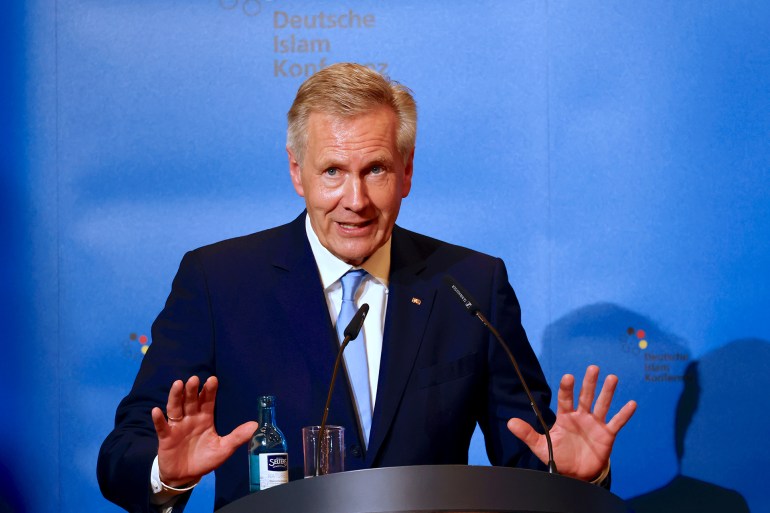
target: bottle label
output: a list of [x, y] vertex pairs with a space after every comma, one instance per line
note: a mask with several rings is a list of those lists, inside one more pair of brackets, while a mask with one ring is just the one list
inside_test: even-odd
[[263, 490], [278, 485], [283, 484], [288, 482], [288, 453], [267, 453], [265, 454], [259, 454], [259, 464], [260, 470], [259, 474], [260, 484], [260, 489]]

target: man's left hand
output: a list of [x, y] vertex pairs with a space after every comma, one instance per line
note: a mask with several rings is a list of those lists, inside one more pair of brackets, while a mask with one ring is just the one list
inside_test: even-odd
[[[618, 381], [617, 375], [608, 375], [591, 412], [591, 407], [594, 400], [599, 373], [599, 367], [592, 365], [587, 368], [578, 400], [578, 408], [574, 409], [574, 376], [567, 374], [562, 378], [558, 393], [558, 404], [556, 420], [550, 431], [552, 440], [555, 463], [560, 474], [588, 481], [596, 479], [608, 465], [613, 444], [619, 431], [629, 420], [635, 411], [637, 405], [635, 401], [628, 401], [608, 423], [606, 419]], [[527, 423], [520, 419], [514, 418], [509, 420], [507, 425], [510, 431], [527, 445], [541, 461], [548, 463], [548, 452], [545, 436], [537, 432]]]

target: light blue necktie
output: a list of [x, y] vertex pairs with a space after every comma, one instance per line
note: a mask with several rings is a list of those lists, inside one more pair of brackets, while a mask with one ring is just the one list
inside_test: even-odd
[[[356, 404], [360, 422], [365, 438], [364, 443], [368, 445], [372, 419], [372, 411], [368, 364], [364, 339], [363, 329], [357, 338], [351, 341], [344, 352], [344, 359]], [[342, 287], [342, 301], [339, 315], [337, 319], [336, 328], [340, 343], [344, 340], [344, 331], [356, 312], [355, 295], [363, 280], [368, 273], [362, 269], [348, 271], [341, 279]]]

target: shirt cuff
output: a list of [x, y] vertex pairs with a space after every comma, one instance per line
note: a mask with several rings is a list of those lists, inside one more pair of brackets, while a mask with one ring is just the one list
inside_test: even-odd
[[159, 472], [158, 456], [156, 456], [153, 462], [151, 471], [150, 482], [152, 493], [150, 500], [153, 504], [158, 505], [170, 506], [169, 502], [176, 497], [192, 490], [200, 481], [200, 480], [185, 484], [181, 487], [172, 487], [162, 482]]
[[591, 484], [599, 485], [603, 483], [607, 478], [610, 472], [611, 463], [608, 458], [608, 462], [605, 467], [597, 477], [590, 481]]

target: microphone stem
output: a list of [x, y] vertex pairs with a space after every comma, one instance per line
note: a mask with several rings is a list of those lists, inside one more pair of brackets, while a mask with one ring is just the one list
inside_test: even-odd
[[315, 454], [315, 476], [320, 476], [320, 470], [321, 444], [324, 439], [326, 425], [330, 407], [330, 405], [342, 355], [345, 348], [351, 340], [350, 336], [345, 336], [341, 345], [336, 358], [330, 385], [323, 416], [321, 424], [319, 428]]
[[360, 332], [369, 309], [369, 305], [365, 302], [358, 310], [348, 324], [343, 332], [343, 339], [337, 354], [321, 425], [319, 427], [315, 453], [315, 476], [320, 476], [321, 456], [321, 446], [325, 439], [325, 435], [326, 425], [337, 374], [339, 369], [340, 363], [344, 350], [350, 341], [356, 339]]
[[549, 473], [558, 474], [553, 455], [553, 448], [549, 430], [522, 374], [515, 358], [507, 345], [498, 332], [480, 311], [476, 311], [475, 315], [492, 333], [504, 349], [512, 363], [519, 380], [522, 385], [537, 418], [544, 432], [546, 439], [549, 459], [548, 463]]

